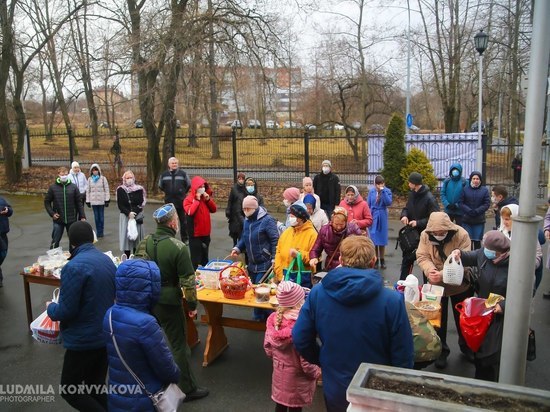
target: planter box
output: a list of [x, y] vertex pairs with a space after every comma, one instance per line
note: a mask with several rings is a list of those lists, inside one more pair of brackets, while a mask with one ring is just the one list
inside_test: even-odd
[[[395, 411], [480, 411], [484, 410], [507, 411], [516, 411], [521, 412], [550, 410], [550, 392], [526, 387], [503, 384], [429, 372], [363, 363], [360, 366], [347, 390], [347, 399], [350, 403], [349, 412], [390, 410]], [[384, 390], [372, 389], [371, 386], [387, 388]], [[431, 396], [436, 399], [430, 399], [426, 397]]]

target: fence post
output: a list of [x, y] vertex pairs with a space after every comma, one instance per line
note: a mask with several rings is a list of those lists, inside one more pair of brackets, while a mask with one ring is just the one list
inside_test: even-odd
[[236, 127], [232, 127], [232, 134], [231, 132], [232, 140], [232, 147], [233, 167], [233, 181], [236, 182], [237, 180], [237, 172], [238, 174], [237, 167], [237, 136]]
[[25, 137], [24, 148], [25, 152], [24, 154], [25, 160], [23, 163], [23, 168], [26, 169], [30, 168], [32, 165], [31, 150], [29, 129], [27, 128], [26, 127], [25, 133]]
[[305, 165], [304, 163], [305, 171], [305, 176], [309, 176], [310, 174], [310, 169], [309, 148], [309, 130], [307, 127], [304, 132], [304, 155]]
[[69, 163], [72, 164], [73, 160], [73, 146], [72, 131], [72, 127], [68, 127], [67, 132], [68, 132], [69, 146]]
[[487, 181], [486, 170], [487, 172], [487, 135], [483, 133], [482, 138], [482, 170], [480, 171], [482, 175], [485, 182]]

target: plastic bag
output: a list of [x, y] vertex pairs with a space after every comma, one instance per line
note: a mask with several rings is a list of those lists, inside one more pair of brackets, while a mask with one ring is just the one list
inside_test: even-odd
[[[60, 321], [52, 321], [45, 310], [41, 315], [36, 318], [30, 325], [33, 338], [39, 342], [53, 344], [60, 344], [62, 340], [60, 329]], [[52, 302], [58, 303], [59, 292], [59, 288], [56, 288], [53, 293]]]
[[443, 281], [445, 284], [454, 285], [461, 285], [463, 280], [464, 274], [464, 268], [460, 260], [451, 255], [445, 261], [442, 273]]
[[459, 321], [460, 329], [468, 347], [474, 352], [478, 351], [482, 344], [493, 318], [493, 308], [488, 308], [486, 305], [486, 299], [471, 297], [455, 305], [455, 307], [460, 314], [460, 319]]
[[414, 304], [420, 300], [420, 291], [418, 285], [418, 280], [415, 275], [409, 274], [404, 281], [399, 281], [396, 283], [400, 286], [404, 286], [404, 297], [405, 301]]
[[128, 240], [133, 241], [137, 240], [138, 235], [137, 224], [135, 219], [131, 218], [128, 221], [127, 232], [127, 236]]

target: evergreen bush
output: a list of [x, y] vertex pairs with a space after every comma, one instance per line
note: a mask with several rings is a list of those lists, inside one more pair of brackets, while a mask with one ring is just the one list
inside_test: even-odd
[[403, 181], [402, 190], [406, 191], [409, 190], [408, 185], [408, 177], [413, 172], [417, 172], [421, 174], [423, 178], [423, 184], [428, 185], [432, 193], [437, 187], [437, 181], [432, 164], [426, 155], [422, 150], [415, 148], [411, 148], [410, 152], [407, 155], [405, 165], [401, 170], [400, 174]]
[[395, 113], [389, 123], [386, 132], [386, 137], [383, 152], [384, 169], [380, 172], [384, 177], [387, 186], [395, 192], [402, 193], [402, 189], [404, 180], [400, 173], [406, 160], [405, 137], [405, 126], [403, 118]]

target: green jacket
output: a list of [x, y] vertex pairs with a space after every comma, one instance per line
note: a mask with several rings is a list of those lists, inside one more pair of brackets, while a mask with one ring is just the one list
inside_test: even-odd
[[[197, 306], [197, 299], [195, 279], [195, 272], [192, 264], [189, 250], [187, 245], [174, 237], [176, 233], [174, 230], [165, 226], [157, 226], [156, 232], [144, 238], [138, 246], [136, 253], [138, 256], [143, 247], [149, 258], [157, 263], [161, 273], [161, 288], [160, 297], [158, 303], [170, 305], [182, 305], [182, 296], [184, 295], [190, 310], [195, 310]], [[154, 238], [159, 239], [157, 245], [156, 256], [155, 258]]]

